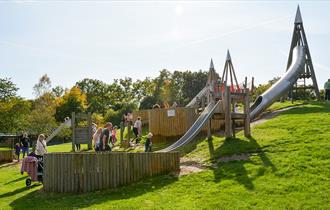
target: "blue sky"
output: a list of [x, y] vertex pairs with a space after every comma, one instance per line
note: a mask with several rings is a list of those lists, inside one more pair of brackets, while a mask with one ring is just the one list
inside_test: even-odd
[[135, 1], [0, 1], [0, 77], [10, 77], [20, 88], [19, 95], [28, 98], [33, 98], [32, 87], [42, 75], [47, 73], [51, 79], [53, 86], [60, 85], [70, 88], [77, 81], [87, 77], [109, 82], [116, 78], [131, 77], [135, 79], [142, 79], [148, 76], [155, 77], [161, 69], [176, 70], [207, 70], [211, 58], [213, 58], [216, 70], [221, 74], [225, 60], [226, 51], [229, 47], [238, 79], [243, 80], [244, 76], [254, 76], [256, 83], [264, 83], [276, 76], [280, 76], [285, 70], [292, 33], [296, 7], [299, 3], [319, 85], [320, 87], [330, 76], [329, 42], [330, 34], [330, 2], [316, 1], [304, 2], [288, 1], [262, 1], [248, 2], [242, 1], [228, 2], [206, 1], [173, 1], [169, 2]]

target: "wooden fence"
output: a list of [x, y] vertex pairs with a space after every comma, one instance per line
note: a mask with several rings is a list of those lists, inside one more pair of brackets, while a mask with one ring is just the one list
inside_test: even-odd
[[[181, 108], [167, 109], [157, 109], [149, 110], [149, 131], [153, 133], [156, 138], [155, 141], [157, 142], [162, 141], [162, 139], [174, 139], [181, 136], [189, 129], [199, 116], [199, 115], [194, 108], [189, 108], [179, 107]], [[212, 119], [211, 124], [212, 131], [219, 131], [223, 127], [224, 123], [222, 120]], [[202, 128], [202, 132], [207, 132], [207, 124]]]
[[141, 120], [144, 125], [149, 124], [149, 110], [138, 110], [140, 111], [136, 111], [132, 113], [133, 115], [133, 121], [135, 121], [139, 115], [141, 118]]
[[44, 156], [44, 190], [50, 192], [86, 192], [104, 189], [114, 188], [136, 182], [144, 178], [173, 171], [178, 171], [180, 167], [179, 165], [180, 159], [178, 152], [164, 153], [119, 153], [111, 152], [103, 153], [49, 153]]
[[4, 151], [0, 151], [0, 162], [12, 162], [13, 160], [13, 151], [11, 150], [6, 150]]

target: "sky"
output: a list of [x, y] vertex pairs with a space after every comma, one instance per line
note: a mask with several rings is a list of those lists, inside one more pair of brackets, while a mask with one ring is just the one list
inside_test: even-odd
[[20, 88], [18, 94], [25, 98], [33, 98], [33, 86], [43, 74], [47, 74], [50, 78], [53, 86], [60, 85], [68, 88], [73, 86], [76, 82], [85, 78], [98, 79], [110, 84], [116, 78], [130, 77], [135, 80], [147, 77], [156, 77], [161, 69], [190, 71], [208, 70], [211, 58], [213, 58], [216, 71], [221, 75], [225, 61], [227, 48], [229, 48], [238, 79], [243, 82], [245, 75], [249, 78], [254, 77], [257, 84], [264, 83], [276, 76], [281, 76], [285, 71], [293, 29], [296, 9], [299, 4], [318, 83], [321, 88], [330, 75], [330, 61], [329, 57], [330, 41], [330, 2], [322, 1], [198, 1], [66, 1], [0, 1], [0, 78], [10, 78]]

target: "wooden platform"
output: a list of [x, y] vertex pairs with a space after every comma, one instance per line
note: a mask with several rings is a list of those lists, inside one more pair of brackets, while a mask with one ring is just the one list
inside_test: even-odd
[[[231, 119], [233, 120], [240, 119], [244, 120], [246, 118], [246, 114], [242, 113], [231, 113]], [[213, 115], [213, 119], [217, 119], [220, 120], [218, 119], [222, 120], [220, 119], [224, 120], [225, 118], [225, 114], [223, 113], [216, 113]]]

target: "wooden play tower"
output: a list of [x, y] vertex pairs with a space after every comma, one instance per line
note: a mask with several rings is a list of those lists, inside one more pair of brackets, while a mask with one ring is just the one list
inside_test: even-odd
[[[235, 121], [239, 121], [243, 122], [244, 126], [244, 136], [250, 136], [250, 121], [249, 112], [250, 96], [250, 92], [247, 86], [247, 77], [245, 80], [243, 87], [239, 86], [229, 50], [227, 52], [226, 59], [221, 79], [216, 73], [214, 67], [213, 60], [211, 59], [207, 84], [207, 87], [209, 87], [207, 94], [208, 103], [215, 103], [221, 101], [219, 105], [212, 118], [215, 119], [219, 119], [224, 121], [225, 132], [224, 133], [226, 138], [230, 138], [235, 137], [235, 125], [236, 125]], [[208, 125], [208, 138], [211, 138], [211, 120], [209, 120]], [[242, 105], [242, 109], [238, 109], [238, 104]]]
[[[301, 73], [296, 83], [292, 87], [290, 92], [289, 95], [291, 99], [295, 98], [296, 94], [298, 90], [303, 90], [306, 95], [306, 90], [312, 90], [316, 93], [315, 94], [318, 99], [320, 98], [320, 95], [318, 87], [316, 78], [313, 64], [307, 41], [306, 35], [304, 30], [303, 23], [300, 10], [299, 5], [298, 5], [295, 18], [293, 34], [290, 49], [287, 65], [287, 69], [288, 69], [292, 62], [292, 55], [293, 49], [297, 46], [304, 46], [306, 55], [306, 59], [304, 71]], [[309, 86], [307, 83], [311, 78], [311, 83]]]

